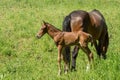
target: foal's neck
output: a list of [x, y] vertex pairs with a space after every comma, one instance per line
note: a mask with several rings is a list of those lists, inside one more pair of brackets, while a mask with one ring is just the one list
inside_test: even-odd
[[62, 32], [62, 31], [53, 26], [48, 26], [48, 32], [47, 32], [50, 37], [53, 38], [57, 35]]

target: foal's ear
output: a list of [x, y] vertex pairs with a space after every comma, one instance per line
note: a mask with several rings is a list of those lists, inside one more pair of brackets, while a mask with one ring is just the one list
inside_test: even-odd
[[45, 26], [46, 22], [43, 20], [42, 20]]

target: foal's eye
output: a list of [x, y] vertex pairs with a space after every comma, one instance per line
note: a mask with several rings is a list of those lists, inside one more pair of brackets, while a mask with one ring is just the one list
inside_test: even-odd
[[44, 30], [44, 28], [41, 28], [41, 30]]

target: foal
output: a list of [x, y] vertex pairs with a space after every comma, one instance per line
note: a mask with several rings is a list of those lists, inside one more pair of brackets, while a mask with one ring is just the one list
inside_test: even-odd
[[88, 57], [89, 63], [88, 65], [90, 65], [91, 62], [93, 58], [93, 55], [88, 47], [88, 42], [93, 42], [92, 36], [89, 34], [81, 31], [77, 32], [64, 32], [56, 28], [52, 25], [48, 23], [44, 22], [43, 23], [43, 24], [40, 30], [37, 34], [37, 37], [40, 38], [46, 33], [53, 39], [58, 49], [58, 69], [59, 67], [58, 75], [62, 74], [61, 73], [61, 56], [63, 56], [63, 58], [65, 65], [65, 73], [67, 73], [67, 70], [68, 72], [70, 65], [69, 67], [69, 63], [66, 61], [66, 57], [64, 56], [67, 54], [62, 53], [62, 51], [64, 48], [64, 47], [68, 46], [77, 45], [86, 53]]

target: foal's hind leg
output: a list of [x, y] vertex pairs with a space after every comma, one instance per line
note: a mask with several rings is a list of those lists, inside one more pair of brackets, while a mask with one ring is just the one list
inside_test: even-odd
[[93, 58], [93, 54], [88, 47], [82, 47], [82, 50], [87, 54], [88, 60], [87, 68], [85, 69], [89, 70], [92, 65]]
[[71, 72], [72, 70], [76, 71], [76, 68], [75, 70], [76, 66], [76, 59], [78, 54], [79, 48], [79, 46], [75, 46], [73, 51], [72, 54], [72, 63]]

